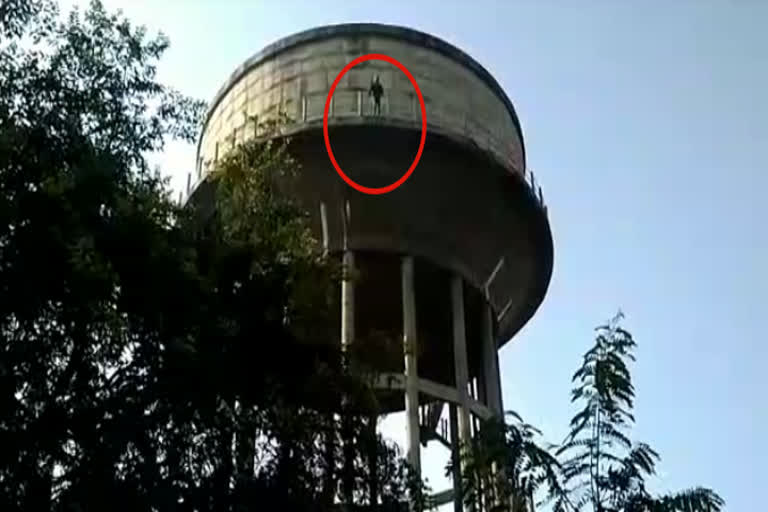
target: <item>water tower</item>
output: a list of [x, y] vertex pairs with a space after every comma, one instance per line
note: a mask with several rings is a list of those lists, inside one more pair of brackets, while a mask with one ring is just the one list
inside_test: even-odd
[[[370, 339], [384, 332], [384, 339], [396, 340], [399, 358], [381, 361], [377, 383], [386, 411], [405, 410], [408, 460], [420, 469], [420, 445], [434, 440], [454, 449], [459, 441], [473, 435], [481, 419], [502, 413], [502, 402], [497, 351], [532, 317], [546, 293], [553, 266], [553, 244], [542, 193], [527, 168], [521, 127], [511, 101], [490, 73], [463, 51], [435, 37], [407, 28], [376, 24], [344, 24], [310, 29], [275, 42], [244, 62], [229, 78], [212, 101], [197, 149], [196, 172], [188, 181], [187, 197], [208, 202], [207, 169], [235, 143], [258, 135], [258, 121], [283, 113], [291, 118], [292, 147], [303, 167], [297, 196], [310, 213], [315, 236], [354, 270], [358, 278], [342, 283], [339, 318], [341, 343]], [[421, 160], [407, 182], [387, 194], [364, 194], [347, 185], [333, 169], [323, 141], [323, 114], [330, 87], [342, 69], [355, 58], [372, 53], [388, 55], [409, 69], [422, 92], [427, 116], [427, 135]], [[350, 178], [367, 187], [383, 187], [400, 179], [416, 155], [422, 130], [420, 101], [410, 80], [388, 61], [372, 60], [357, 65], [344, 75], [333, 94], [328, 116], [329, 138], [336, 160]], [[375, 76], [384, 90], [378, 110], [370, 90]], [[437, 495], [441, 503], [455, 501], [453, 488]], [[440, 420], [447, 405], [449, 421]]]

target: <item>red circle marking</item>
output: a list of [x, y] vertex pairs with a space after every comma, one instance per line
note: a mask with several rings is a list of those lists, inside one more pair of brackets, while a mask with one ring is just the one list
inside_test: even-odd
[[[330, 160], [336, 171], [346, 183], [358, 191], [368, 194], [384, 194], [396, 189], [408, 179], [417, 165], [421, 157], [425, 143], [427, 126], [425, 103], [421, 92], [416, 81], [410, 72], [399, 62], [393, 58], [383, 54], [375, 54], [371, 53], [355, 58], [342, 69], [332, 84], [326, 100], [323, 119], [323, 132], [325, 144]], [[421, 135], [419, 147], [416, 156], [409, 168], [403, 176], [393, 183], [384, 187], [375, 188], [363, 186], [355, 182], [342, 171], [335, 158], [330, 144], [328, 132], [328, 117], [331, 100], [337, 86], [341, 79], [350, 69], [358, 64], [370, 60], [383, 60], [395, 66], [407, 76], [414, 88], [419, 99], [421, 112]]]

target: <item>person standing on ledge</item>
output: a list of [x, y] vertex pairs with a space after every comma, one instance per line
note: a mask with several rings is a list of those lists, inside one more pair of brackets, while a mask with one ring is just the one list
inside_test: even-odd
[[374, 115], [381, 116], [381, 99], [383, 95], [383, 87], [380, 82], [379, 76], [377, 74], [373, 79], [369, 91], [369, 96], [373, 96], [374, 100]]

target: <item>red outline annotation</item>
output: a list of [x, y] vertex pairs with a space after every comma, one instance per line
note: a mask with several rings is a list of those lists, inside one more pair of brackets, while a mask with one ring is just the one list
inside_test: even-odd
[[[387, 193], [396, 189], [408, 179], [416, 167], [421, 157], [424, 148], [427, 130], [427, 122], [425, 104], [421, 91], [413, 75], [399, 62], [393, 58], [383, 54], [372, 53], [357, 57], [345, 66], [337, 76], [331, 86], [326, 100], [323, 118], [323, 132], [325, 144], [330, 160], [336, 171], [348, 185], [361, 192], [374, 195]], [[416, 156], [405, 174], [392, 184], [378, 188], [366, 187], [355, 182], [344, 173], [338, 164], [334, 156], [329, 139], [328, 130], [328, 118], [331, 101], [336, 88], [342, 77], [352, 68], [358, 64], [370, 60], [383, 60], [395, 66], [403, 72], [412, 84], [419, 99], [421, 112], [421, 135], [419, 147]]]

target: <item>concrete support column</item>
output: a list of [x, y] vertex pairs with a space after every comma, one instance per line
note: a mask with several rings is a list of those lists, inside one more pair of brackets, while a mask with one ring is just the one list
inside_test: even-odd
[[343, 256], [343, 277], [341, 287], [342, 300], [341, 309], [341, 338], [342, 350], [346, 350], [353, 341], [355, 333], [354, 316], [354, 284], [352, 280], [354, 269], [354, 254], [351, 250], [345, 249]]
[[[460, 276], [453, 276], [451, 283], [452, 315], [453, 319], [453, 344], [456, 387], [458, 394], [458, 440], [461, 445], [470, 441], [472, 434], [470, 420], [470, 415], [468, 381], [468, 363], [466, 341], [463, 281]], [[463, 476], [466, 470], [465, 465], [460, 457], [460, 472]]]
[[[341, 314], [341, 347], [345, 365], [349, 363], [347, 357], [350, 344], [354, 342], [354, 284], [352, 275], [354, 267], [354, 253], [346, 248], [343, 254], [343, 268]], [[342, 394], [342, 418], [343, 454], [342, 491], [345, 502], [351, 505], [353, 496], [354, 478], [354, 448], [352, 444], [352, 420], [349, 409], [349, 396]]]
[[377, 415], [373, 414], [369, 417], [368, 430], [368, 459], [370, 475], [368, 480], [369, 496], [369, 505], [373, 508], [378, 505], [379, 487], [378, 460]]
[[496, 414], [500, 416], [503, 415], [499, 369], [498, 364], [498, 355], [495, 334], [493, 331], [493, 320], [491, 307], [488, 303], [484, 303], [482, 314], [482, 334], [483, 348], [482, 346], [485, 398], [486, 405]]
[[462, 512], [463, 508], [463, 499], [461, 475], [459, 452], [458, 425], [458, 418], [457, 405], [449, 402], [450, 441], [451, 445], [452, 475], [454, 496], [454, 512]]
[[418, 383], [416, 325], [416, 314], [414, 284], [414, 262], [412, 256], [403, 257], [401, 274], [402, 281], [403, 331], [403, 340], [405, 363], [405, 402], [407, 445], [407, 460], [414, 469], [420, 473], [420, 445]]
[[[351, 219], [351, 211], [349, 202], [346, 200], [342, 213], [343, 245], [343, 275], [341, 287], [342, 298], [341, 309], [341, 338], [342, 350], [346, 350], [349, 345], [354, 341], [354, 285], [353, 278], [355, 263], [353, 251], [349, 247], [349, 235]], [[327, 243], [326, 227], [324, 227], [324, 243]], [[324, 210], [324, 205], [321, 203], [321, 218]]]
[[464, 310], [463, 281], [461, 277], [453, 276], [451, 285], [453, 328], [453, 342], [455, 371], [456, 387], [458, 392], [460, 411], [459, 409], [458, 425], [459, 437], [461, 441], [468, 440], [471, 436], [470, 418], [469, 411], [468, 376], [468, 365], [466, 345], [465, 319]]
[[[341, 348], [345, 360], [343, 364], [347, 364], [346, 358], [350, 344], [354, 342], [355, 332], [355, 319], [354, 271], [355, 263], [353, 251], [349, 247], [348, 240], [350, 213], [349, 202], [342, 211], [343, 229], [343, 273], [341, 287]], [[352, 444], [352, 426], [349, 408], [349, 396], [342, 394], [342, 412], [341, 427], [343, 440], [343, 466], [341, 482], [343, 499], [348, 504], [352, 503], [354, 483], [354, 448]]]
[[327, 506], [333, 505], [336, 492], [336, 470], [335, 466], [336, 460], [336, 422], [334, 413], [331, 413], [326, 416], [327, 426], [324, 437], [324, 458], [325, 472], [323, 478], [323, 486], [321, 496], [322, 503]]
[[[482, 313], [482, 340], [483, 344], [482, 351], [484, 380], [486, 393], [485, 402], [492, 412], [503, 421], [504, 417], [501, 394], [500, 377], [498, 363], [498, 349], [493, 328], [493, 313], [489, 304], [484, 301]], [[496, 493], [494, 482], [498, 476], [499, 468], [494, 461], [491, 468], [491, 476], [488, 485], [488, 494], [486, 498], [488, 503], [496, 506], [501, 505], [500, 497]]]

